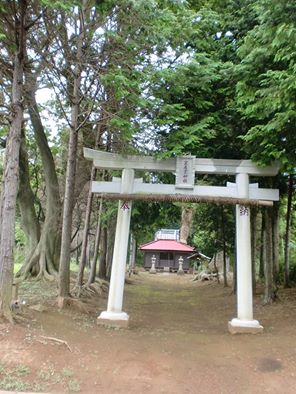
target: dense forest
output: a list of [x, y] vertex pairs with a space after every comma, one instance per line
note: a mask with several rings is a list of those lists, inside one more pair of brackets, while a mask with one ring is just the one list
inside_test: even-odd
[[[30, 277], [58, 281], [59, 296], [79, 295], [98, 278], [108, 279], [110, 275], [116, 220], [116, 203], [98, 198], [90, 192], [90, 180], [109, 180], [119, 173], [95, 169], [83, 156], [83, 146], [114, 153], [150, 155], [161, 158], [190, 154], [200, 158], [251, 159], [259, 165], [267, 165], [275, 160], [280, 163], [280, 174], [275, 178], [251, 179], [264, 187], [271, 187], [280, 189], [280, 201], [271, 208], [252, 208], [252, 249], [254, 288], [257, 280], [268, 283], [269, 289], [264, 302], [273, 302], [279, 285], [290, 286], [296, 281], [295, 223], [296, 103], [296, 4], [290, 0], [123, 0], [119, 2], [111, 0], [7, 0], [0, 2], [0, 105], [1, 169], [2, 175], [0, 225], [0, 314], [12, 322], [11, 299], [13, 281], [21, 281]], [[151, 240], [157, 229], [187, 227], [190, 243], [210, 257], [218, 250], [225, 250], [235, 265], [235, 217], [233, 207], [227, 205], [135, 202], [132, 214], [131, 232], [137, 245]], [[232, 177], [205, 176], [197, 180], [203, 184], [225, 184]], [[171, 181], [170, 175], [143, 173], [142, 177], [148, 182], [152, 177], [159, 182]], [[73, 288], [70, 281], [70, 262], [79, 266], [76, 283]], [[267, 274], [272, 275], [272, 287]]]

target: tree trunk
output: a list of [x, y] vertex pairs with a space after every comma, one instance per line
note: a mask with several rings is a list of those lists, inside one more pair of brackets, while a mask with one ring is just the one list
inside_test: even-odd
[[228, 283], [227, 276], [228, 272], [227, 261], [226, 244], [225, 229], [225, 223], [224, 208], [222, 204], [221, 209], [221, 227], [222, 235], [223, 253], [223, 271], [224, 287], [228, 287]]
[[293, 187], [294, 183], [292, 174], [289, 175], [288, 188], [287, 208], [286, 219], [286, 228], [284, 240], [284, 284], [285, 288], [290, 287], [289, 268], [289, 249], [290, 237], [290, 233], [292, 218], [292, 205]]
[[102, 211], [103, 201], [101, 197], [100, 201], [99, 212], [97, 224], [95, 240], [94, 247], [94, 253], [93, 258], [91, 263], [91, 267], [87, 284], [89, 285], [95, 281], [96, 269], [97, 262], [99, 254], [99, 249], [101, 234], [101, 221]]
[[260, 251], [259, 270], [259, 275], [260, 279], [263, 279], [264, 277], [264, 270], [265, 250], [265, 210], [263, 207], [261, 210], [261, 223], [260, 242]]
[[112, 262], [114, 246], [115, 234], [115, 226], [111, 224], [111, 225], [107, 230], [107, 245], [106, 264], [106, 276], [107, 280], [110, 280], [111, 276]]
[[59, 186], [53, 157], [51, 152], [40, 116], [35, 96], [36, 88], [36, 75], [26, 73], [26, 97], [28, 105], [28, 109], [36, 140], [41, 157], [44, 175], [46, 190], [46, 205], [45, 210], [46, 214], [39, 242], [30, 258], [25, 263], [18, 275], [25, 278], [36, 271], [36, 266], [38, 266], [38, 271], [37, 279], [43, 278], [51, 280], [57, 276], [61, 238], [61, 229], [60, 225], [61, 215], [61, 204], [59, 190]]
[[68, 150], [68, 156], [66, 178], [65, 194], [64, 201], [63, 218], [62, 235], [59, 278], [59, 297], [70, 297], [70, 253], [71, 245], [72, 223], [72, 214], [74, 206], [73, 196], [73, 192], [75, 184], [76, 161], [77, 143], [77, 124], [78, 108], [72, 108], [73, 113], [72, 116], [74, 122], [71, 129]]
[[237, 295], [237, 256], [236, 247], [234, 250], [234, 259], [233, 276], [233, 294]]
[[220, 285], [220, 281], [219, 272], [216, 262], [217, 262], [217, 253], [215, 253], [214, 256], [214, 262], [213, 260], [214, 264], [214, 270], [216, 274], [217, 278], [217, 281]]
[[130, 240], [130, 247], [129, 264], [129, 275], [131, 275], [131, 273], [135, 273], [136, 255], [136, 240], [134, 237], [133, 233], [131, 233]]
[[180, 237], [180, 241], [186, 244], [190, 233], [190, 229], [192, 224], [193, 212], [193, 208], [186, 206], [183, 205], [182, 207], [181, 222]]
[[252, 286], [254, 296], [256, 293], [256, 262], [257, 252], [256, 254], [257, 246], [257, 236], [256, 232], [257, 228], [257, 208], [252, 206], [251, 211], [251, 252], [252, 272]]
[[107, 279], [107, 228], [105, 227], [103, 227], [101, 231], [102, 231], [101, 242], [101, 250], [100, 255], [99, 266], [98, 277], [101, 279]]
[[76, 285], [80, 288], [83, 284], [83, 281], [84, 271], [86, 263], [86, 253], [88, 242], [88, 236], [89, 232], [90, 222], [92, 207], [93, 196], [92, 189], [92, 181], [95, 179], [97, 170], [93, 165], [91, 172], [91, 175], [89, 184], [89, 188], [85, 216], [85, 222], [84, 227], [82, 244], [80, 260], [78, 276]]
[[[80, 88], [82, 76], [83, 52], [83, 46], [85, 34], [85, 28], [84, 24], [85, 20], [86, 4], [86, 0], [82, 0], [82, 8], [80, 12], [79, 34], [77, 38], [77, 42], [76, 63], [73, 72], [69, 75], [73, 74], [73, 90], [70, 98], [71, 104], [71, 122], [70, 135], [68, 147], [68, 154], [65, 191], [63, 214], [62, 240], [60, 260], [59, 289], [59, 296], [60, 300], [66, 297], [70, 296], [70, 254], [72, 223], [72, 214], [74, 206], [74, 201], [76, 169], [77, 150], [78, 140], [79, 121], [80, 111], [80, 103], [81, 99]], [[63, 302], [60, 302], [60, 306], [62, 306]]]
[[264, 275], [265, 281], [264, 300], [264, 304], [269, 304], [273, 302], [275, 298], [275, 291], [273, 273], [273, 249], [272, 245], [273, 241], [272, 234], [272, 224], [271, 209], [265, 211], [265, 254]]
[[20, 171], [19, 182], [18, 199], [17, 199], [21, 217], [22, 227], [26, 235], [27, 240], [26, 245], [26, 260], [30, 259], [34, 250], [37, 246], [40, 238], [40, 227], [38, 219], [36, 213], [34, 205], [34, 201], [35, 197], [31, 187], [29, 170], [28, 157], [24, 129], [22, 129], [22, 134], [20, 152], [19, 163]]
[[11, 309], [14, 258], [13, 254], [15, 239], [15, 226], [16, 206], [19, 172], [19, 156], [21, 140], [21, 134], [23, 118], [23, 108], [22, 104], [23, 96], [23, 86], [24, 60], [26, 41], [26, 31], [27, 0], [20, 1], [19, 15], [15, 15], [15, 21], [16, 50], [14, 58], [13, 83], [12, 86], [12, 106], [11, 123], [6, 148], [4, 171], [1, 198], [1, 214], [0, 259], [0, 316], [5, 318], [12, 322], [13, 320]]
[[79, 268], [76, 285], [80, 288], [83, 284], [84, 272], [86, 264], [87, 258], [88, 237], [89, 233], [90, 223], [92, 204], [93, 198], [93, 194], [91, 190], [91, 183], [90, 186], [88, 194], [86, 210], [85, 215], [85, 219], [82, 242], [80, 259]]
[[280, 221], [279, 214], [279, 203], [275, 202], [273, 208], [272, 223], [273, 233], [272, 231], [273, 239], [273, 257], [274, 275], [274, 279], [276, 284], [280, 283], [279, 282], [279, 219]]

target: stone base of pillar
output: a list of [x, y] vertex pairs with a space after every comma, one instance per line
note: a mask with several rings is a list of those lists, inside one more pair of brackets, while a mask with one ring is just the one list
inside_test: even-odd
[[177, 275], [182, 275], [180, 276], [184, 275], [184, 271], [182, 270], [178, 270], [177, 273]]
[[263, 326], [261, 326], [257, 320], [242, 320], [235, 318], [228, 322], [228, 329], [231, 334], [245, 334], [243, 333], [249, 334], [253, 334], [262, 333], [264, 329]]
[[120, 313], [113, 312], [103, 311], [97, 319], [97, 324], [100, 325], [116, 327], [127, 328], [129, 323], [129, 315], [124, 312], [120, 312]]
[[157, 273], [156, 269], [152, 269], [152, 267], [149, 271], [150, 274], [156, 274]]

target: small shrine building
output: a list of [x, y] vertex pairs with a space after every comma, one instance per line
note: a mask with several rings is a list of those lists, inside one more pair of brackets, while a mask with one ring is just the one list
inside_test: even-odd
[[179, 230], [163, 229], [157, 232], [155, 236], [155, 240], [142, 245], [138, 248], [144, 253], [144, 269], [149, 270], [152, 265], [152, 258], [155, 257], [155, 269], [159, 271], [173, 272], [177, 272], [179, 268], [179, 260], [181, 256], [183, 260], [183, 269], [185, 272], [189, 270], [190, 264], [189, 258], [194, 251], [194, 247], [188, 245], [179, 241]]

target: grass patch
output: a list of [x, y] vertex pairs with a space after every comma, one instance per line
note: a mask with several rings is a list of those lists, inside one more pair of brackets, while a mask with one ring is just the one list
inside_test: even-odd
[[70, 368], [63, 368], [62, 371], [62, 375], [66, 377], [70, 377], [74, 375], [74, 371]]
[[47, 368], [43, 369], [41, 369], [38, 373], [38, 378], [41, 379], [49, 384], [58, 384], [63, 382], [63, 379], [60, 373], [57, 372], [53, 367], [54, 366], [49, 365]]
[[26, 376], [30, 373], [30, 369], [26, 366], [21, 364], [16, 366], [13, 370], [10, 369], [5, 367], [4, 365], [0, 364], [0, 389], [11, 391], [25, 391], [31, 389], [31, 385], [21, 379]]
[[14, 371], [17, 376], [25, 376], [29, 374], [30, 372], [30, 368], [28, 366], [24, 365], [17, 365], [15, 369], [15, 371]]
[[71, 391], [75, 392], [79, 392], [80, 390], [80, 382], [76, 379], [71, 379], [70, 381], [69, 379], [68, 385], [68, 389]]
[[80, 392], [80, 383], [77, 379], [73, 378], [75, 372], [71, 368], [67, 367], [64, 368], [59, 372], [54, 369], [52, 365], [50, 365], [46, 368], [41, 369], [38, 373], [38, 379], [39, 379], [46, 383], [46, 386], [59, 384], [68, 390], [74, 392]]
[[6, 375], [0, 382], [0, 388], [4, 390], [13, 391], [11, 390], [18, 391], [25, 391], [30, 389], [31, 388], [30, 384], [25, 382], [20, 379], [16, 379], [15, 376], [11, 375]]

